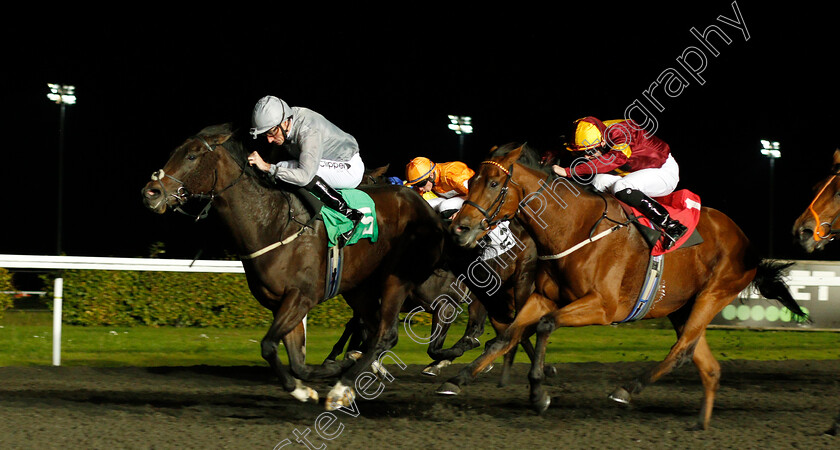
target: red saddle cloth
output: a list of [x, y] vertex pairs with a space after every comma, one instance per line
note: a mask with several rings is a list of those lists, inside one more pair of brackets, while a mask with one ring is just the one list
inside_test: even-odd
[[[701, 212], [700, 196], [686, 189], [682, 189], [674, 192], [666, 196], [654, 198], [657, 201], [667, 210], [672, 218], [677, 220], [687, 228], [686, 233], [668, 250], [663, 250], [663, 238], [660, 238], [653, 247], [650, 255], [655, 256], [665, 254], [673, 251], [681, 247], [693, 234], [699, 220]], [[633, 215], [637, 217], [639, 223], [650, 228], [655, 229], [651, 222], [637, 210], [623, 203], [625, 208], [630, 210]]]

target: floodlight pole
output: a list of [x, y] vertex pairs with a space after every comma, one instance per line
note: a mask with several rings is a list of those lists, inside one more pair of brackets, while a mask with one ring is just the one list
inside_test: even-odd
[[458, 160], [463, 162], [464, 156], [464, 135], [473, 133], [473, 129], [470, 116], [461, 116], [449, 115], [450, 124], [448, 126], [449, 129], [454, 131], [459, 136], [459, 141]]
[[768, 257], [773, 257], [774, 227], [774, 199], [775, 189], [774, 182], [775, 160], [781, 156], [780, 149], [780, 143], [776, 141], [761, 140], [761, 153], [769, 159], [770, 166], [769, 181], [770, 190], [769, 195], [769, 203], [768, 212], [769, 216], [768, 227], [769, 238], [768, 245]]
[[49, 83], [48, 86], [51, 92], [46, 96], [51, 100], [60, 105], [59, 130], [58, 169], [58, 187], [57, 222], [56, 255], [60, 256], [62, 252], [63, 220], [63, 193], [64, 149], [65, 117], [66, 105], [71, 104], [75, 104], [76, 98], [74, 93], [75, 87], [71, 85], [61, 85]]

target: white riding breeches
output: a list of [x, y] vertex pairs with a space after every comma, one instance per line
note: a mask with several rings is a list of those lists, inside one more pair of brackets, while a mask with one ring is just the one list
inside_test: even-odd
[[628, 189], [638, 190], [650, 197], [662, 197], [670, 194], [675, 190], [679, 180], [679, 167], [673, 156], [669, 155], [665, 163], [659, 168], [651, 168], [639, 170], [623, 176], [608, 174], [597, 174], [592, 177], [592, 186], [599, 191], [614, 193], [621, 190]]
[[436, 212], [441, 212], [451, 210], [459, 210], [465, 201], [465, 197], [459, 196], [458, 197], [446, 198], [440, 197], [434, 198], [427, 200], [428, 202]]
[[[359, 152], [348, 161], [335, 161], [322, 159], [316, 172], [328, 185], [335, 189], [345, 189], [356, 188], [363, 179], [365, 167]], [[287, 168], [298, 168], [298, 160], [279, 161], [276, 165]]]

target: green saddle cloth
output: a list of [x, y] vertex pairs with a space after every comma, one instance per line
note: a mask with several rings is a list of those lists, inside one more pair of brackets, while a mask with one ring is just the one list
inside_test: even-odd
[[[378, 236], [378, 227], [376, 217], [375, 205], [371, 197], [366, 193], [360, 190], [354, 189], [344, 189], [340, 191], [343, 197], [351, 208], [357, 209], [364, 213], [364, 217], [357, 226], [353, 235], [346, 245], [350, 245], [357, 242], [361, 239], [367, 238], [376, 243]], [[343, 215], [332, 209], [325, 206], [321, 208], [321, 214], [327, 231], [329, 248], [335, 246], [337, 242], [337, 236], [342, 233], [349, 231], [352, 227], [352, 221]]]

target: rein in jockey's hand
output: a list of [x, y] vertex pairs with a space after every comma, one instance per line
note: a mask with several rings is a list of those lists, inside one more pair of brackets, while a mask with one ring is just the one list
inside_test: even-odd
[[260, 171], [266, 172], [272, 168], [270, 164], [264, 161], [257, 151], [253, 151], [248, 157], [248, 161], [249, 165], [255, 165]]

